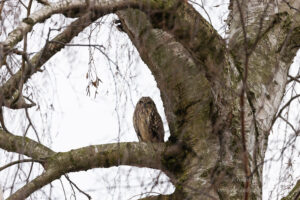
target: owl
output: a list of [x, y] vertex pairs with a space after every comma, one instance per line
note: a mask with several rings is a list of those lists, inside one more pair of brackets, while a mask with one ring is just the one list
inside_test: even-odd
[[139, 141], [144, 142], [164, 142], [164, 130], [162, 120], [158, 112], [155, 104], [153, 100], [149, 97], [142, 97], [138, 102], [135, 108], [134, 114], [133, 117], [133, 124], [138, 137]]

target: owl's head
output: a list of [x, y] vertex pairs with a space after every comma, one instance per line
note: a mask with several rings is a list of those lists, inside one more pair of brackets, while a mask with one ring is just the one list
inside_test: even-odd
[[138, 102], [139, 105], [144, 105], [144, 106], [148, 105], [151, 106], [155, 105], [154, 101], [149, 97], [144, 97], [140, 98], [140, 100]]

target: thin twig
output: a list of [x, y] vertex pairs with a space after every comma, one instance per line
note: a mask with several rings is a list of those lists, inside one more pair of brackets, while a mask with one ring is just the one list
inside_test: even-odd
[[295, 11], [300, 12], [300, 10], [299, 9], [292, 6], [288, 1], [284, 0], [282, 1], [284, 2], [291, 8], [289, 9], [297, 10]]
[[70, 184], [74, 186], [79, 192], [83, 194], [90, 200], [92, 199], [90, 195], [81, 190], [69, 177], [66, 173], [65, 175], [64, 175], [66, 179], [70, 182]]
[[65, 190], [63, 183], [61, 179], [59, 179], [60, 182], [62, 187], [65, 199], [66, 200], [67, 200], [67, 198]]
[[281, 118], [285, 123], [286, 121], [286, 125], [287, 123], [292, 129], [295, 133], [296, 135], [297, 133], [297, 132], [293, 125], [286, 119], [281, 115], [278, 116]]
[[25, 111], [26, 117], [28, 120], [30, 125], [33, 129], [37, 138], [38, 142], [41, 143], [38, 133], [35, 127], [32, 122], [31, 117], [30, 119], [29, 113], [27, 108], [25, 108]]
[[36, 159], [22, 159], [24, 160], [20, 160], [12, 162], [1, 167], [0, 166], [0, 171], [1, 171], [16, 164], [24, 163], [29, 162], [37, 162], [41, 163], [43, 161]]
[[29, 8], [25, 5], [26, 4], [21, 1], [21, 0], [17, 1], [26, 9], [27, 9]]
[[66, 173], [65, 175], [64, 175], [66, 179], [70, 182], [70, 184], [74, 186], [79, 192], [83, 194], [90, 200], [92, 199], [90, 195], [81, 190], [69, 177]]
[[300, 98], [300, 94], [297, 95], [291, 98], [290, 99], [280, 110], [276, 116], [277, 117], [274, 117], [272, 124], [274, 124], [276, 120], [281, 114], [285, 108], [289, 106], [293, 100], [298, 98], [299, 96]]
[[155, 192], [144, 192], [146, 193], [141, 193], [133, 196], [128, 199], [129, 200], [135, 199], [136, 197], [140, 197], [139, 198], [145, 195], [149, 195], [153, 194], [158, 195], [163, 195], [161, 193]]
[[299, 81], [300, 75], [298, 75], [295, 77], [294, 77], [290, 75], [288, 75], [289, 81], [288, 79], [287, 84], [293, 81], [295, 81], [299, 83], [300, 83], [300, 79]]
[[31, 175], [34, 164], [34, 162], [31, 162], [31, 164], [29, 172], [26, 180], [26, 184], [28, 184], [30, 179], [30, 175]]
[[[19, 172], [20, 168], [20, 163], [17, 163], [17, 169], [14, 176], [10, 189], [10, 195], [12, 195], [14, 188], [17, 176]], [[18, 158], [20, 162], [20, 160], [22, 155], [18, 155]]]
[[198, 6], [204, 11], [207, 16], [210, 23], [212, 26], [212, 22], [210, 17], [207, 11], [204, 6], [203, 0], [201, 0], [201, 4], [197, 3], [198, 2], [191, 0], [187, 0], [190, 2]]
[[56, 43], [61, 44], [65, 46], [76, 46], [87, 47], [91, 47], [106, 48], [102, 45], [92, 44], [75, 44], [65, 43], [58, 41], [53, 40], [53, 41], [48, 42], [51, 43]]

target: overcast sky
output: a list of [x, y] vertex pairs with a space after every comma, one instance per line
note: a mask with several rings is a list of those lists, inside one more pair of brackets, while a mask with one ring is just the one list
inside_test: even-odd
[[[34, 75], [28, 84], [34, 86], [34, 96], [41, 105], [41, 110], [36, 113], [36, 108], [30, 109], [30, 113], [39, 132], [46, 134], [49, 128], [51, 137], [45, 135], [41, 136], [43, 143], [51, 146], [54, 151], [65, 151], [94, 144], [100, 144], [130, 141], [138, 141], [132, 123], [132, 118], [134, 107], [139, 98], [143, 96], [149, 96], [154, 100], [163, 120], [166, 133], [165, 141], [169, 138], [169, 133], [158, 88], [152, 74], [143, 62], [125, 34], [117, 31], [112, 22], [116, 16], [110, 14], [99, 28], [88, 28], [72, 42], [76, 44], [98, 44], [104, 46], [103, 52], [110, 56], [110, 61], [98, 50], [85, 47], [67, 47], [51, 59], [45, 66], [45, 72]], [[70, 178], [82, 189], [92, 195], [93, 199], [136, 199], [140, 198], [139, 194], [147, 192], [166, 193], [172, 193], [174, 189], [172, 185], [168, 183], [168, 178], [157, 170], [141, 169], [129, 167], [115, 167], [108, 169], [98, 169], [77, 173], [71, 173]], [[222, 1], [204, 1], [214, 27], [224, 36], [224, 20], [226, 16], [228, 3]], [[48, 28], [70, 23], [61, 21], [57, 25], [54, 20], [61, 19], [57, 16], [47, 21], [47, 25], [37, 25], [30, 36], [29, 49], [33, 52], [40, 48], [46, 38]], [[21, 134], [25, 128], [24, 111], [9, 111], [12, 113], [6, 115], [8, 127], [16, 133]], [[277, 184], [275, 175], [280, 172], [280, 161], [276, 164], [272, 164], [272, 168], [268, 168], [272, 175], [264, 179], [269, 183], [265, 185], [264, 200], [268, 199], [269, 192], [275, 189], [273, 184]], [[87, 88], [89, 81], [86, 75], [95, 77], [97, 76], [100, 80], [97, 90], [91, 87], [89, 95], [87, 95]], [[270, 140], [270, 148], [275, 150], [278, 145], [275, 141], [279, 141], [289, 136], [282, 134], [272, 134]], [[56, 190], [56, 199], [63, 199], [63, 192], [60, 181], [54, 181], [53, 186]], [[5, 185], [7, 178], [11, 174], [7, 171], [0, 172], [0, 184]], [[0, 152], [0, 166], [5, 165], [7, 153]], [[61, 178], [65, 185], [65, 189], [68, 193], [68, 197], [72, 194], [70, 186], [66, 183], [65, 178]], [[299, 66], [300, 55], [299, 54], [293, 67], [298, 70]], [[152, 183], [158, 178], [161, 182], [154, 189]], [[276, 150], [267, 152], [267, 157], [274, 157]], [[27, 136], [36, 140], [33, 130]], [[35, 41], [43, 29], [42, 40]], [[295, 154], [295, 163], [299, 163], [299, 156]], [[195, 6], [207, 19], [207, 14]], [[78, 192], [78, 199], [85, 199]], [[9, 196], [9, 190], [5, 190], [5, 196]], [[299, 174], [296, 169], [294, 180]], [[276, 130], [285, 130], [282, 126]], [[58, 34], [54, 30], [52, 36]]]

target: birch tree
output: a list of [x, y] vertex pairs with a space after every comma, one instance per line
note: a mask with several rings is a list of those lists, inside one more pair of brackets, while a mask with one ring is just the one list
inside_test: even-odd
[[[160, 91], [171, 136], [163, 143], [131, 142], [88, 146], [66, 152], [56, 152], [39, 142], [24, 136], [17, 136], [6, 128], [1, 110], [0, 149], [29, 157], [25, 162], [39, 163], [44, 169], [42, 173], [13, 193], [8, 200], [24, 199], [48, 184], [66, 174], [96, 168], [106, 168], [123, 165], [152, 168], [160, 170], [168, 176], [176, 189], [174, 194], [146, 197], [146, 199], [262, 199], [262, 173], [265, 155], [268, 143], [268, 137], [273, 125], [286, 107], [280, 107], [287, 83], [291, 81], [299, 81], [299, 77], [287, 76], [290, 66], [300, 46], [300, 2], [296, 0], [263, 1], [255, 0], [230, 0], [229, 7], [230, 12], [226, 21], [228, 27], [225, 40], [195, 9], [189, 2], [180, 0], [79, 0], [54, 2], [39, 0], [41, 8], [31, 13], [30, 8], [32, 0], [27, 4], [28, 14], [19, 24], [0, 44], [0, 69], [9, 71], [10, 66], [7, 61], [12, 55], [18, 56], [22, 61], [17, 71], [7, 75], [0, 87], [0, 108], [21, 109], [35, 108], [36, 103], [24, 94], [23, 87], [32, 76], [38, 72], [43, 73], [42, 68], [53, 56], [59, 52], [87, 27], [100, 18], [113, 12], [119, 17], [118, 25], [127, 35], [154, 76]], [[26, 50], [26, 37], [38, 23], [43, 23], [57, 13], [75, 20], [52, 39], [47, 39], [43, 47], [32, 56]], [[296, 186], [285, 199], [298, 199], [300, 188]], [[0, 5], [1, 12], [8, 1], [3, 0]], [[16, 48], [17, 43], [24, 43], [23, 48]], [[291, 101], [300, 96], [296, 95]]]

